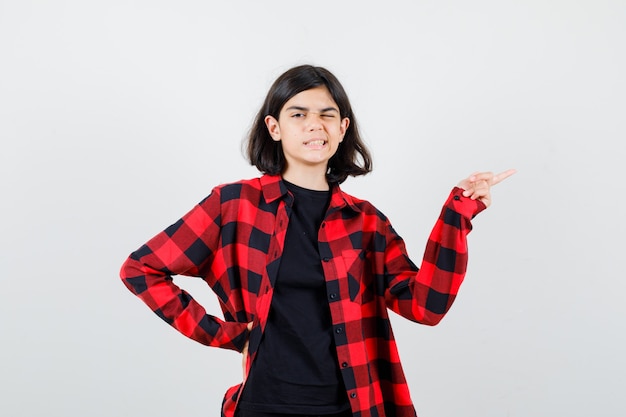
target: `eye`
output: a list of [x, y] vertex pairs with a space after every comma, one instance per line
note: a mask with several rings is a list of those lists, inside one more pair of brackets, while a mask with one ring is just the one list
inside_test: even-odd
[[300, 118], [305, 117], [305, 114], [303, 113], [295, 113], [291, 115], [291, 117], [296, 118]]
[[325, 113], [321, 114], [321, 117], [326, 118], [334, 118], [335, 116], [335, 114], [331, 113]]

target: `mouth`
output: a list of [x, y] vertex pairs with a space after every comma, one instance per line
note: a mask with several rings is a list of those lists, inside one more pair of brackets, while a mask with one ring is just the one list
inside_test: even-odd
[[327, 143], [327, 141], [323, 139], [313, 139], [303, 142], [303, 143], [305, 146], [313, 148], [320, 148], [326, 145]]

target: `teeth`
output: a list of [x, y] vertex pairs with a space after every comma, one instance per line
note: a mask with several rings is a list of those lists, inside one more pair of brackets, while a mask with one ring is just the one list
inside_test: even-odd
[[318, 145], [320, 146], [324, 144], [326, 142], [323, 140], [314, 140], [306, 143], [308, 145]]

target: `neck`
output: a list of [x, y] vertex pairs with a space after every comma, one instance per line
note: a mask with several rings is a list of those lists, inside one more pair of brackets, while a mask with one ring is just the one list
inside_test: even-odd
[[281, 176], [287, 181], [300, 187], [312, 190], [323, 191], [329, 190], [329, 185], [326, 179], [326, 173], [318, 170], [300, 170], [296, 171], [287, 169]]

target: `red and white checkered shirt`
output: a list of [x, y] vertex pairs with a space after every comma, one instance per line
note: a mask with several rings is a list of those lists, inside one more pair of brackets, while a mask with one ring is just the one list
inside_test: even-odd
[[[436, 325], [452, 305], [465, 274], [467, 262], [467, 235], [471, 229], [471, 219], [486, 207], [483, 203], [463, 196], [460, 188], [454, 188], [446, 202], [429, 238], [420, 269], [408, 258], [404, 243], [385, 216], [369, 203], [346, 194], [337, 186], [333, 186], [328, 210], [319, 230], [318, 241], [331, 315], [338, 362], [354, 416], [416, 416], [392, 333], [387, 308], [410, 320], [429, 325]], [[249, 337], [248, 372], [255, 357], [268, 316], [279, 264], [283, 251], [293, 198], [279, 176], [265, 175], [258, 178], [218, 186], [192, 210], [129, 256], [120, 272], [125, 285], [163, 319], [183, 334], [203, 344], [240, 351]], [[200, 276], [218, 296], [224, 319], [211, 315], [187, 293], [173, 282], [172, 275]], [[241, 388], [240, 384], [228, 389], [223, 403], [222, 416], [233, 417]], [[250, 333], [246, 327], [249, 321], [255, 322]]]

